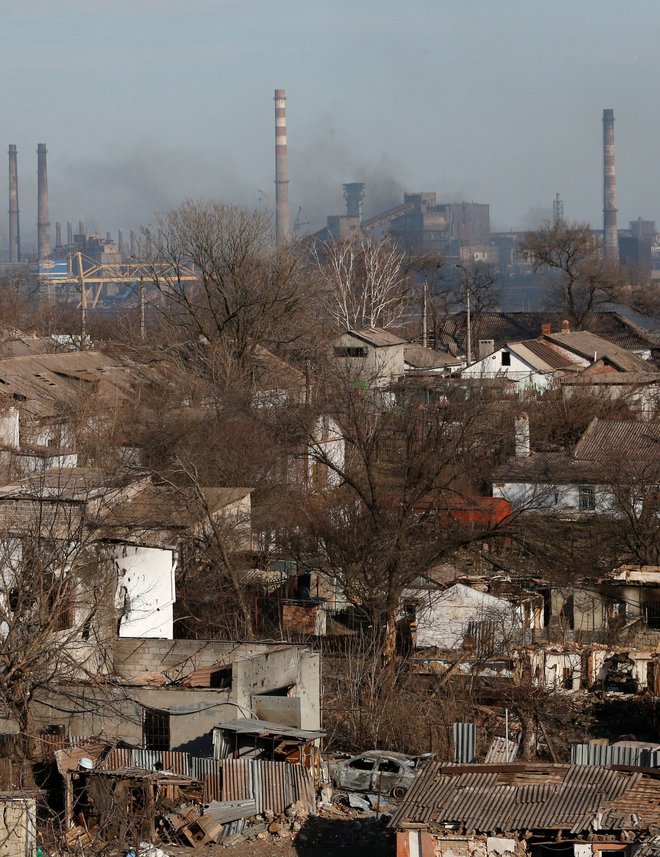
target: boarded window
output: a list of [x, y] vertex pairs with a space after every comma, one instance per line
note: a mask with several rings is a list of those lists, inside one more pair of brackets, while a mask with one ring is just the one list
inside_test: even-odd
[[143, 744], [146, 749], [151, 750], [168, 751], [170, 748], [170, 715], [168, 711], [144, 708], [143, 729]]

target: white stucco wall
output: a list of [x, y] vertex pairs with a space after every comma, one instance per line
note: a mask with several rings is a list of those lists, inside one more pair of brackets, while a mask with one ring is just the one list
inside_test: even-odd
[[[535, 371], [533, 367], [521, 359], [515, 354], [504, 347], [470, 365], [461, 372], [461, 377], [482, 379], [506, 378], [518, 382], [522, 388], [531, 387], [540, 390], [544, 390], [552, 379], [552, 375], [545, 375]], [[508, 352], [510, 356], [510, 365], [503, 365], [502, 356], [504, 352]]]
[[333, 359], [340, 365], [352, 372], [361, 379], [375, 386], [384, 386], [389, 384], [394, 380], [404, 375], [405, 369], [404, 351], [405, 343], [377, 348], [361, 339], [349, 333], [344, 333], [334, 341], [334, 347], [341, 348], [363, 348], [366, 352], [365, 357], [339, 357], [333, 352]]
[[173, 606], [175, 602], [175, 586], [176, 552], [172, 550], [122, 545], [113, 547], [113, 557], [117, 570], [117, 591], [116, 602], [119, 610], [126, 610], [120, 622], [119, 637], [141, 637], [173, 639]]
[[432, 590], [409, 590], [403, 593], [403, 601], [416, 601], [417, 626], [416, 645], [420, 648], [433, 647], [454, 649], [461, 646], [471, 622], [486, 622], [495, 624], [498, 638], [510, 637], [515, 626], [520, 625], [520, 616], [517, 608], [509, 602], [461, 584], [456, 584], [443, 592]]
[[[544, 510], [556, 511], [561, 510], [579, 510], [580, 484], [544, 484], [517, 482], [499, 482], [493, 484], [493, 496], [505, 499], [512, 504], [513, 509]], [[616, 505], [612, 494], [603, 486], [594, 486], [595, 492], [595, 512], [602, 514], [612, 512]]]

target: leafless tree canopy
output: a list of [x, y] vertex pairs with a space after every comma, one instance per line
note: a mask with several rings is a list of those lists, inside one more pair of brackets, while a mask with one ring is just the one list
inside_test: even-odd
[[602, 258], [602, 245], [595, 237], [589, 224], [583, 223], [571, 224], [561, 220], [546, 223], [537, 230], [526, 235], [521, 244], [521, 249], [532, 259], [535, 270], [549, 272], [552, 276], [548, 292], [549, 301], [551, 305], [565, 310], [569, 320], [574, 327], [581, 328], [590, 312], [602, 304], [611, 303], [630, 303], [630, 296], [626, 292], [625, 278], [622, 269], [616, 264], [609, 263]]
[[406, 255], [386, 236], [375, 241], [370, 235], [361, 233], [354, 238], [339, 242], [319, 242], [313, 246], [312, 254], [321, 284], [323, 305], [328, 316], [338, 329], [350, 329], [357, 330], [374, 327], [386, 327], [396, 324], [405, 312], [407, 298]]
[[[187, 336], [203, 336], [210, 342], [223, 341], [235, 355], [242, 357], [258, 344], [271, 345], [289, 341], [299, 333], [298, 321], [305, 308], [301, 258], [289, 250], [276, 250], [273, 243], [270, 216], [266, 213], [218, 203], [187, 201], [179, 208], [163, 216], [158, 216], [152, 225], [142, 230], [143, 248], [150, 261], [150, 280], [158, 296], [157, 309]], [[193, 282], [184, 278], [193, 271]]]

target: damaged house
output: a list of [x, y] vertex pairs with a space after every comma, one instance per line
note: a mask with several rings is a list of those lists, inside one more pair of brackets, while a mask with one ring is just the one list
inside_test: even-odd
[[576, 857], [596, 857], [614, 853], [629, 857], [653, 846], [660, 821], [660, 773], [624, 768], [546, 764], [464, 765], [448, 766], [431, 761], [420, 773], [392, 817], [389, 826], [397, 831], [397, 857], [423, 857], [428, 854], [445, 857], [500, 857], [507, 855], [542, 857], [559, 853]]

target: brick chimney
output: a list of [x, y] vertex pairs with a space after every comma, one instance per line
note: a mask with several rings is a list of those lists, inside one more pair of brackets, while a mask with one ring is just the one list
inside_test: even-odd
[[531, 451], [530, 440], [530, 433], [529, 418], [527, 413], [523, 412], [520, 416], [515, 418], [515, 457], [528, 457]]
[[569, 320], [565, 319], [562, 322], [562, 332], [570, 332], [570, 325]]
[[542, 324], [541, 328], [541, 332], [543, 336], [547, 336], [551, 334], [551, 324], [547, 322]]

